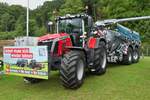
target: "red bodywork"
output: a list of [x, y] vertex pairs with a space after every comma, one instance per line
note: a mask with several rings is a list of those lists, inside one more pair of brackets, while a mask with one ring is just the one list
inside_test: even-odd
[[55, 34], [49, 34], [39, 37], [38, 40], [39, 42], [47, 40], [50, 40], [63, 37], [66, 36], [70, 36], [66, 33], [62, 33], [58, 34], [57, 33]]
[[49, 34], [42, 36], [38, 38], [38, 42], [40, 42], [45, 41], [59, 39], [57, 40], [58, 44], [58, 48], [57, 46], [58, 50], [57, 48], [57, 54], [55, 55], [60, 56], [61, 56], [66, 52], [69, 50], [65, 47], [70, 46], [68, 47], [72, 46], [72, 42], [69, 34], [65, 33], [60, 33], [58, 34]]
[[96, 42], [96, 38], [90, 38], [88, 42], [88, 48], [95, 48], [96, 44], [97, 40]]

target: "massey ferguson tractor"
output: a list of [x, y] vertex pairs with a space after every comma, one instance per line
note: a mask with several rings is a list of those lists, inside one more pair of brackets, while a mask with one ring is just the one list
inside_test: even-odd
[[[27, 37], [24, 40], [16, 39], [16, 43], [15, 48], [11, 47], [7, 48], [8, 47], [4, 48], [4, 53], [8, 54], [4, 58], [4, 65], [5, 73], [15, 75], [18, 73], [23, 76], [25, 81], [32, 83], [37, 82], [41, 77], [34, 77], [34, 75], [44, 75], [48, 76], [49, 72], [53, 70], [59, 70], [60, 74], [60, 78], [61, 82], [64, 87], [73, 89], [81, 86], [83, 82], [86, 69], [88, 69], [92, 74], [101, 75], [106, 72], [106, 66], [108, 62], [127, 64], [138, 63], [140, 56], [140, 49], [141, 43], [139, 33], [131, 30], [117, 23], [120, 22], [150, 18], [150, 16], [131, 18], [106, 20], [102, 21], [97, 21], [94, 25], [91, 17], [85, 14], [79, 14], [77, 15], [68, 15], [61, 17], [56, 18], [57, 34], [48, 34], [37, 38]], [[13, 65], [10, 59], [8, 62], [8, 56], [11, 55], [11, 59], [15, 59], [15, 61], [18, 61], [19, 57], [25, 59], [25, 61], [30, 62], [29, 59], [33, 60], [34, 59], [39, 63], [43, 60], [45, 55], [47, 59], [47, 65], [41, 64], [43, 71], [38, 70], [30, 69], [25, 66], [23, 67], [16, 68], [15, 62]], [[39, 54], [33, 51], [29, 51], [31, 47], [39, 48]], [[43, 57], [36, 60], [37, 57], [34, 58], [33, 54], [36, 53], [35, 56], [40, 55], [40, 57]], [[40, 48], [40, 47], [45, 46], [47, 49], [45, 53], [44, 47]], [[41, 72], [48, 69], [48, 73]], [[37, 42], [32, 43], [34, 39]], [[25, 74], [33, 74], [29, 76]], [[18, 63], [22, 66], [21, 62]], [[22, 42], [26, 42], [23, 45]], [[11, 66], [15, 66], [12, 69]], [[46, 64], [46, 59], [45, 62]]]

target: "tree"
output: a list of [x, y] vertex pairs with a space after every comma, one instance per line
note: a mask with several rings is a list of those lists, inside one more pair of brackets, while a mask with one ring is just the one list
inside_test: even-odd
[[22, 15], [21, 15], [17, 21], [15, 26], [16, 36], [25, 36], [26, 32], [26, 16]]
[[71, 14], [82, 13], [84, 10], [83, 4], [81, 0], [65, 0], [65, 2], [60, 9], [61, 9], [59, 13], [60, 15]]
[[36, 36], [36, 30], [38, 30], [36, 23], [37, 22], [33, 19], [30, 19], [29, 22], [29, 28], [30, 26], [29, 31], [29, 35], [32, 36]]
[[82, 0], [82, 1], [84, 5], [84, 7], [88, 7], [87, 11], [88, 15], [90, 15], [94, 17], [94, 20], [96, 20], [98, 15], [100, 14], [97, 12], [99, 6], [98, 3], [100, 1], [96, 0]]
[[7, 13], [6, 13], [2, 15], [1, 18], [1, 31], [5, 31], [8, 32], [14, 30], [14, 24], [15, 22], [14, 17]]
[[26, 9], [23, 7], [19, 5], [11, 5], [8, 10], [9, 10], [8, 13], [13, 16], [14, 16], [14, 17], [16, 21], [21, 15], [26, 15]]

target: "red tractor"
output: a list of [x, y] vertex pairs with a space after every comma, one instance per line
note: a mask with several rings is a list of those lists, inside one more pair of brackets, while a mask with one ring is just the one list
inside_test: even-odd
[[3, 51], [4, 57], [3, 56], [4, 66], [4, 73], [7, 74], [14, 75], [23, 76], [25, 81], [32, 83], [39, 81], [39, 79], [48, 79], [49, 72], [53, 70], [60, 70], [60, 78], [62, 83], [64, 87], [71, 88], [77, 88], [81, 86], [83, 82], [84, 78], [85, 70], [87, 69], [93, 74], [100, 75], [106, 73], [106, 68], [107, 62], [130, 64], [139, 62], [140, 54], [140, 50], [141, 42], [139, 33], [131, 30], [119, 24], [119, 23], [127, 21], [131, 21], [145, 19], [150, 19], [150, 16], [137, 17], [131, 18], [117, 19], [113, 19], [98, 21], [93, 25], [93, 21], [91, 17], [85, 14], [79, 14], [75, 15], [68, 15], [61, 17], [56, 18], [57, 34], [49, 34], [37, 38], [33, 37], [27, 37], [19, 38], [21, 37], [16, 38], [15, 46], [4, 47]]
[[131, 21], [145, 19], [150, 19], [150, 16], [137, 17], [131, 18], [117, 19], [113, 19], [98, 21], [93, 25], [93, 21], [91, 17], [85, 14], [80, 14], [76, 15], [68, 15], [61, 17], [56, 18], [57, 34], [49, 34], [37, 38], [33, 37], [27, 37], [19, 38], [21, 37], [16, 38], [15, 46], [4, 47], [3, 51], [4, 57], [3, 56], [4, 66], [4, 73], [7, 74], [14, 75], [23, 76], [25, 81], [32, 83], [39, 81], [39, 79], [48, 79], [49, 72], [53, 70], [60, 70], [60, 78], [62, 83], [64, 87], [71, 88], [77, 88], [81, 86], [83, 82], [84, 78], [85, 70], [87, 69], [93, 74], [100, 75], [106, 73], [106, 68], [107, 62], [130, 64], [139, 62], [140, 54], [140, 50], [141, 42], [139, 33], [131, 30], [119, 24], [119, 23], [127, 21]]
[[[107, 61], [106, 52], [106, 43], [104, 35], [102, 34], [98, 36], [94, 36], [91, 32], [93, 25], [93, 21], [91, 17], [85, 14], [81, 14], [83, 15], [67, 15], [63, 17], [59, 17], [56, 19], [57, 33], [55, 34], [48, 34], [44, 36], [39, 37], [38, 41], [38, 45], [46, 45], [48, 48], [48, 61], [49, 71], [52, 70], [57, 70], [57, 68], [60, 72], [60, 78], [62, 83], [64, 87], [71, 88], [77, 88], [81, 86], [83, 82], [84, 79], [85, 69], [88, 69], [91, 73], [101, 75], [99, 74], [104, 74], [106, 71], [106, 65]], [[25, 77], [24, 80], [32, 83], [38, 81], [38, 79]]]

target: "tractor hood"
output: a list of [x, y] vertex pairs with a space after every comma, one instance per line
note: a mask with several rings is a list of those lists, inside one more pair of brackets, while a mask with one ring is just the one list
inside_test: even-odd
[[39, 37], [38, 40], [39, 42], [47, 40], [52, 40], [58, 38], [68, 37], [69, 35], [66, 33], [57, 33], [55, 34], [49, 34]]

